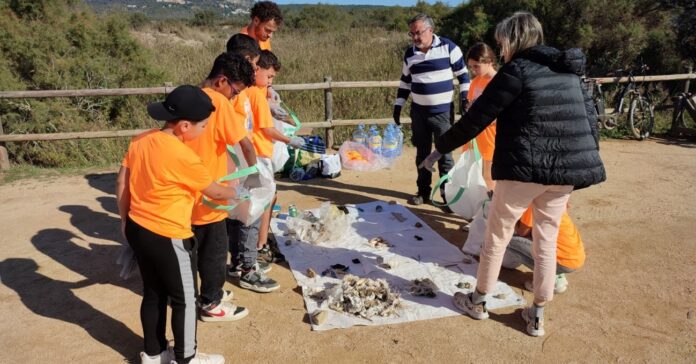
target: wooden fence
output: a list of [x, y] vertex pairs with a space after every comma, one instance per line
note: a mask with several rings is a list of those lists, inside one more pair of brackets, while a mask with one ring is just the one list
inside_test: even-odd
[[[332, 147], [334, 142], [333, 128], [337, 126], [354, 126], [362, 123], [377, 124], [387, 124], [392, 122], [392, 118], [372, 119], [333, 119], [333, 89], [354, 88], [395, 88], [399, 87], [399, 81], [373, 81], [335, 82], [329, 77], [325, 77], [324, 82], [319, 83], [274, 85], [274, 90], [283, 91], [324, 90], [325, 119], [321, 121], [304, 122], [303, 126], [310, 128], [325, 128], [325, 139], [328, 147]], [[108, 89], [60, 90], [20, 91], [0, 91], [0, 99], [37, 98], [117, 96], [139, 95], [166, 94], [175, 88], [170, 82], [161, 87]], [[132, 137], [146, 130], [145, 129], [58, 133], [36, 134], [15, 134], [5, 135], [0, 124], [0, 170], [8, 169], [10, 165], [6, 148], [2, 144], [9, 142], [65, 140], [125, 137]], [[696, 79], [696, 75], [690, 67], [689, 73], [682, 74], [637, 77], [637, 81], [651, 82], [686, 80], [685, 88], [688, 92], [690, 80]], [[605, 77], [603, 78], [593, 78], [599, 83], [623, 83], [628, 82], [628, 78], [624, 77], [620, 79]], [[401, 123], [411, 123], [410, 118], [402, 118]]]

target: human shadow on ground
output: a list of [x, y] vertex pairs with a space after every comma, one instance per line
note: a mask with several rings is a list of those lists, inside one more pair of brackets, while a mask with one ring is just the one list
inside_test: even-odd
[[85, 244], [78, 244], [77, 241], [84, 240], [70, 231], [54, 228], [40, 230], [30, 241], [37, 250], [43, 253], [73, 272], [86, 277], [86, 284], [109, 284], [127, 289], [138, 295], [142, 295], [142, 288], [137, 275], [126, 280], [119, 276], [120, 266], [116, 264], [116, 260], [123, 248], [121, 245], [98, 244], [89, 242]]
[[[89, 207], [80, 205], [64, 205], [57, 208], [61, 211], [70, 214], [70, 223], [86, 236], [99, 239], [107, 240], [123, 244], [124, 239], [121, 235], [120, 230], [120, 218], [114, 217], [108, 213], [93, 210]], [[103, 203], [108, 203], [105, 199]]]
[[117, 173], [111, 172], [103, 173], [88, 174], [84, 176], [90, 186], [107, 194], [111, 195], [115, 195], [115, 189], [116, 183]]
[[127, 359], [133, 359], [133, 354], [138, 352], [142, 345], [142, 338], [135, 333], [124, 324], [103, 313], [76, 296], [73, 291], [96, 283], [89, 278], [78, 282], [69, 282], [54, 280], [37, 272], [39, 267], [34, 260], [21, 258], [10, 258], [0, 262], [0, 279], [4, 285], [13, 290], [18, 294], [23, 304], [35, 314], [73, 324], [82, 328], [97, 341], [111, 348]]

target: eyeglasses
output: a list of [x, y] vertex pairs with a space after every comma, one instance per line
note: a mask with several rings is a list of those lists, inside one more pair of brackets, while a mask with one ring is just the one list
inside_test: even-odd
[[409, 37], [420, 37], [424, 34], [429, 30], [431, 30], [430, 26], [423, 29], [423, 30], [415, 32], [410, 32], [410, 31], [407, 33]]
[[219, 76], [223, 78], [224, 78], [232, 90], [232, 95], [233, 97], [237, 95], [243, 91], [236, 87], [226, 76], [222, 75]]

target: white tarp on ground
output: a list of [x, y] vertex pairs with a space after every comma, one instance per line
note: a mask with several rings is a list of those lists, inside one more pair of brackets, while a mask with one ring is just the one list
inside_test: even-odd
[[[325, 330], [350, 327], [356, 325], [382, 325], [459, 315], [462, 313], [452, 304], [452, 297], [457, 291], [470, 292], [475, 286], [475, 277], [478, 265], [476, 260], [471, 259], [439, 235], [408, 209], [400, 205], [390, 205], [382, 201], [347, 206], [352, 228], [338, 240], [318, 245], [298, 241], [288, 236], [285, 220], [276, 218], [272, 220], [271, 227], [281, 251], [285, 256], [298, 283], [302, 287], [306, 308], [310, 314], [319, 309], [328, 310], [328, 319], [321, 325], [312, 324], [313, 330]], [[340, 283], [340, 279], [320, 275], [324, 270], [337, 263], [350, 267], [349, 273], [362, 277], [386, 279], [392, 289], [401, 293], [402, 308], [398, 310], [398, 316], [388, 317], [375, 317], [370, 320], [331, 310], [308, 296], [332, 283]], [[490, 296], [498, 296], [487, 302], [487, 308], [492, 309], [525, 304], [525, 300], [514, 292], [507, 284], [498, 281], [495, 291]], [[410, 282], [418, 278], [429, 278], [440, 288], [435, 298], [414, 296], [409, 293]], [[368, 240], [380, 236], [394, 245], [387, 249], [379, 249], [368, 245]], [[379, 267], [376, 259], [381, 256], [395, 267], [389, 270]], [[313, 279], [306, 275], [309, 267], [318, 273]], [[470, 283], [470, 289], [456, 287], [460, 283]], [[392, 213], [399, 214], [407, 220], [400, 222]], [[382, 212], [376, 212], [377, 206], [381, 206]], [[423, 227], [415, 227], [418, 221]], [[352, 262], [357, 258], [361, 263]], [[290, 245], [285, 244], [290, 239]], [[318, 213], [318, 209], [311, 211]], [[423, 239], [418, 240], [416, 235]]]

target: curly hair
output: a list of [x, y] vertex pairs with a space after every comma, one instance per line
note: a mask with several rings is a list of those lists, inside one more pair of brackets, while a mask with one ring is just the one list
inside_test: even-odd
[[226, 77], [231, 82], [241, 82], [248, 87], [254, 84], [255, 78], [255, 73], [253, 67], [250, 62], [240, 55], [229, 53], [223, 53], [216, 57], [211, 70], [207, 78], [212, 79], [221, 75]]
[[251, 9], [250, 14], [250, 18], [253, 20], [256, 16], [261, 22], [265, 22], [271, 20], [275, 20], [276, 24], [280, 25], [283, 21], [283, 16], [281, 11], [277, 4], [271, 1], [260, 1], [255, 3]]

